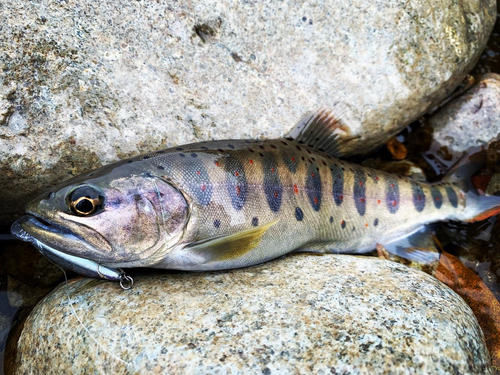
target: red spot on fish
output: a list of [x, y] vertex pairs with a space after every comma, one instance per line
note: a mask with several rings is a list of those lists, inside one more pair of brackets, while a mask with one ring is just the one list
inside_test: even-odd
[[368, 227], [370, 225], [367, 223], [366, 222], [365, 227]]
[[241, 190], [240, 186], [237, 185], [236, 187], [235, 185], [236, 195], [239, 196], [241, 192]]
[[363, 184], [360, 180], [359, 185], [359, 186], [363, 186]]
[[343, 178], [342, 177], [340, 174], [336, 177], [339, 179]]
[[318, 204], [318, 198], [316, 197], [314, 197], [314, 200], [315, 204]]
[[299, 190], [296, 184], [293, 185], [294, 191], [295, 192], [293, 193], [298, 194]]
[[271, 168], [271, 172], [273, 172], [274, 174], [275, 170], [274, 168], [273, 168]]
[[201, 190], [204, 191], [206, 190], [206, 185], [201, 185]]
[[393, 200], [392, 205], [395, 206], [397, 205], [397, 201], [395, 200]]
[[315, 173], [311, 173], [311, 177], [315, 178], [313, 177], [315, 177]]
[[239, 176], [239, 172], [236, 171], [234, 174], [235, 176]]
[[442, 199], [439, 197], [434, 198], [437, 200], [435, 201], [439, 201]]
[[345, 223], [345, 221], [343, 219], [341, 222], [341, 225], [344, 225]]
[[395, 185], [392, 183], [390, 185], [393, 189]]
[[339, 196], [340, 200], [343, 200], [343, 195], [341, 195]]
[[202, 173], [199, 171], [196, 172], [198, 176], [199, 175]]
[[279, 195], [277, 191], [274, 191], [274, 197], [277, 198], [278, 198]]
[[417, 200], [421, 201], [422, 200], [422, 196], [420, 195], [418, 195], [417, 198]]
[[381, 200], [378, 200], [377, 203], [380, 204], [381, 202]]
[[250, 159], [249, 162], [251, 164], [253, 164], [253, 160]]
[[377, 176], [375, 176], [375, 180], [378, 181], [379, 179], [379, 177]]
[[219, 166], [219, 162], [217, 161], [215, 161], [215, 165], [218, 166]]
[[291, 157], [291, 159], [294, 163], [295, 162], [295, 158], [293, 157]]
[[360, 198], [360, 202], [364, 203], [365, 202], [365, 198]]

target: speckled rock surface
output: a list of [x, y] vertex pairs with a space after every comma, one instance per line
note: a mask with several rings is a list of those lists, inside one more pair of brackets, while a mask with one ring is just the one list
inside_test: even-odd
[[369, 151], [438, 102], [456, 86], [478, 58], [494, 23], [496, 0], [420, 0], [400, 1], [331, 0], [309, 3], [262, 1], [237, 3], [231, 1], [157, 2], [113, 2], [77, 1], [20, 2], [16, 0], [4, 0], [0, 4], [0, 181], [4, 193], [0, 198], [0, 223], [10, 223], [20, 214], [25, 203], [44, 188], [117, 159], [168, 146], [209, 139], [281, 137], [305, 112], [323, 106], [335, 109], [343, 118], [346, 140], [344, 149]]
[[433, 138], [441, 145], [447, 147], [453, 151], [460, 152], [464, 151], [471, 147], [480, 146], [485, 146], [493, 140], [497, 139], [500, 134], [500, 75], [492, 73], [482, 76], [477, 83], [462, 95], [445, 106], [429, 119], [429, 124], [433, 127], [434, 131]]
[[[434, 278], [399, 264], [379, 259], [347, 256], [317, 256], [303, 254], [280, 259], [257, 267], [226, 272], [204, 273], [167, 273], [138, 277], [132, 290], [124, 291], [115, 283], [84, 279], [58, 288], [35, 308], [26, 322], [18, 342], [15, 373], [25, 373], [35, 368], [44, 373], [57, 372], [72, 373], [93, 372], [118, 373], [283, 373], [396, 373], [400, 372], [441, 373], [489, 373], [489, 357], [480, 328], [472, 312], [461, 298]], [[70, 303], [88, 331], [78, 322]]]

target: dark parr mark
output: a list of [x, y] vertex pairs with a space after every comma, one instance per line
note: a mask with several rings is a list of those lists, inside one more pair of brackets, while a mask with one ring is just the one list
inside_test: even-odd
[[254, 227], [258, 226], [258, 222], [259, 222], [257, 217], [253, 217], [252, 220], [252, 224]]
[[354, 202], [359, 215], [364, 216], [366, 209], [366, 176], [364, 172], [360, 170], [356, 170], [354, 173], [354, 184], [353, 188]]
[[396, 179], [392, 178], [387, 178], [386, 195], [386, 204], [388, 209], [391, 214], [395, 214], [398, 210], [400, 205], [399, 185]]
[[262, 165], [263, 169], [263, 173], [264, 179], [263, 184], [264, 190], [266, 197], [267, 202], [272, 212], [278, 212], [280, 208], [282, 201], [283, 187], [277, 171], [278, 166], [274, 157], [272, 154], [267, 154], [264, 158]]
[[319, 211], [321, 204], [322, 192], [322, 188], [320, 175], [314, 166], [315, 165], [310, 165], [307, 170], [307, 176], [305, 184], [305, 188], [311, 205], [315, 211]]
[[227, 188], [231, 201], [232, 206], [238, 211], [242, 209], [246, 201], [248, 193], [248, 189], [247, 182], [244, 169], [242, 163], [237, 159], [233, 157], [225, 158], [225, 163], [224, 167], [226, 172], [226, 180]]
[[457, 208], [458, 204], [458, 199], [457, 195], [455, 191], [451, 186], [447, 186], [445, 190], [446, 190], [447, 195], [451, 205], [455, 208]]
[[344, 187], [344, 171], [337, 165], [335, 165], [335, 166], [331, 168], [332, 179], [333, 189], [332, 187], [334, 200], [337, 206], [341, 205], [343, 201]]
[[434, 206], [437, 208], [435, 209], [440, 209], [442, 205], [443, 198], [441, 193], [438, 187], [432, 187], [431, 189], [431, 193], [433, 200]]
[[413, 182], [412, 185], [412, 198], [415, 209], [419, 212], [422, 212], [425, 207], [425, 194], [421, 186], [417, 183]]
[[296, 207], [295, 212], [295, 216], [297, 221], [302, 221], [304, 216], [303, 211], [300, 209], [302, 208]]

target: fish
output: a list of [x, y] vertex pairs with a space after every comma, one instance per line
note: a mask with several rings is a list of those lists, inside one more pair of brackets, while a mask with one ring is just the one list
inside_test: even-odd
[[422, 255], [422, 251], [416, 253], [420, 242], [426, 242], [429, 224], [445, 220], [468, 221], [483, 220], [500, 212], [500, 197], [480, 195], [471, 183], [471, 177], [482, 163], [469, 155], [449, 172], [439, 183], [429, 183], [344, 161], [338, 135], [342, 126], [341, 121], [326, 109], [310, 112], [282, 139], [260, 140], [229, 140], [200, 142], [141, 155], [110, 164], [54, 187], [26, 205], [26, 214], [12, 225], [11, 232], [18, 239], [30, 242], [53, 262], [85, 276], [125, 282], [132, 280], [122, 269], [141, 267], [194, 271], [213, 271], [246, 267], [266, 262], [293, 252], [360, 254], [368, 252], [380, 245], [399, 250], [410, 247], [413, 254]]

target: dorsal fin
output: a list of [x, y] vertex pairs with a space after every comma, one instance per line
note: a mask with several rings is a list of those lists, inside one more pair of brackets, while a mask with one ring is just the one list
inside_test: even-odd
[[345, 128], [342, 124], [339, 118], [334, 116], [329, 110], [323, 109], [319, 109], [315, 111], [309, 112], [291, 129], [286, 137], [290, 137], [299, 142], [336, 157], [341, 156], [338, 141], [338, 136], [343, 133], [345, 133]]
[[269, 228], [278, 222], [278, 219], [260, 226], [232, 234], [210, 238], [189, 244], [185, 249], [196, 254], [198, 256], [204, 258], [205, 263], [236, 259], [247, 253], [257, 246], [260, 242], [261, 238]]

